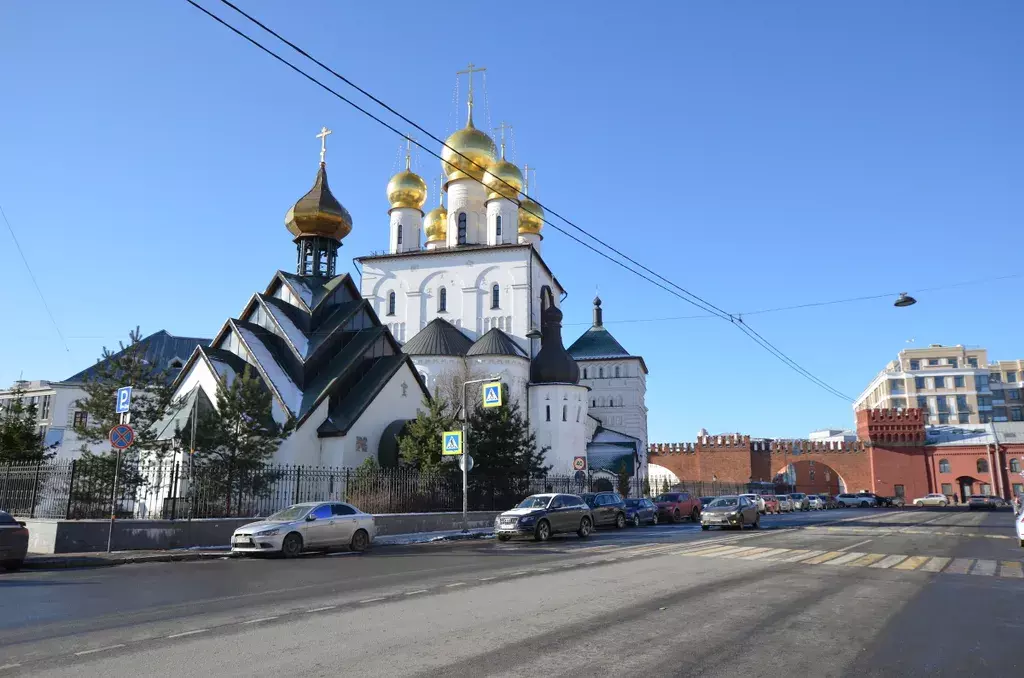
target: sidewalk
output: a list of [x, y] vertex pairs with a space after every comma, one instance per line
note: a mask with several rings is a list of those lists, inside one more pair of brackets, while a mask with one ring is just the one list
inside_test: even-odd
[[[216, 558], [230, 558], [239, 556], [230, 552], [230, 548], [226, 545], [221, 547], [196, 548], [159, 551], [128, 551], [52, 554], [29, 554], [23, 564], [22, 570], [42, 570], [76, 568], [107, 567], [130, 563], [195, 561]], [[493, 528], [476, 528], [464, 533], [460, 530], [389, 535], [379, 537], [374, 540], [373, 547], [381, 547], [473, 539], [484, 539], [493, 536]]]

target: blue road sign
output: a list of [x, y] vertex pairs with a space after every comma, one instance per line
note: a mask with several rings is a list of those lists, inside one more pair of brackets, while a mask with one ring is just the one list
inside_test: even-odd
[[134, 430], [129, 425], [123, 424], [119, 424], [110, 430], [109, 438], [112, 446], [120, 451], [128, 448], [133, 444], [135, 436]]
[[122, 414], [128, 413], [130, 410], [132, 387], [126, 386], [127, 387], [122, 387], [117, 390], [116, 404], [115, 413]]
[[502, 403], [501, 392], [501, 382], [491, 382], [483, 384], [483, 407], [486, 408], [500, 407]]
[[462, 432], [460, 431], [443, 432], [442, 450], [442, 454], [448, 456], [460, 455], [463, 453]]

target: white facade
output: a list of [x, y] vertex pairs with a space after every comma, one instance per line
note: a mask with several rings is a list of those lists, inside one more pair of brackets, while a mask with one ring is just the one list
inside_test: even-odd
[[[17, 382], [14, 386], [23, 391], [22, 397], [28, 402], [36, 405], [39, 431], [43, 434], [44, 444], [56, 453], [55, 459], [62, 460], [79, 459], [83, 445], [87, 450], [95, 454], [101, 454], [111, 450], [109, 443], [90, 443], [81, 438], [74, 430], [76, 417], [87, 426], [86, 413], [77, 406], [78, 401], [87, 397], [85, 390], [78, 384], [39, 380]], [[6, 402], [13, 397], [15, 388], [0, 392], [0, 408], [6, 407]]]
[[612, 359], [577, 360], [581, 373], [580, 384], [590, 388], [589, 398], [591, 414], [601, 420], [603, 426], [639, 439], [642, 443], [642, 450], [646, 450], [648, 444], [646, 394], [646, 373], [639, 358], [623, 357]]
[[[487, 190], [483, 185], [472, 179], [458, 179], [448, 183], [447, 188], [448, 229], [447, 234], [447, 243], [449, 247], [456, 247], [460, 245], [487, 244], [487, 214], [485, 203]], [[465, 227], [464, 240], [460, 241], [460, 218], [465, 214]]]
[[489, 200], [486, 205], [487, 217], [487, 245], [511, 244], [518, 242], [518, 205], [510, 200], [503, 198]]
[[535, 384], [530, 387], [530, 423], [536, 435], [538, 448], [548, 447], [544, 462], [552, 467], [550, 474], [567, 475], [574, 472], [572, 465], [574, 456], [586, 456], [588, 418], [587, 387], [574, 384]]
[[390, 252], [397, 253], [420, 250], [422, 241], [423, 214], [420, 210], [410, 207], [400, 207], [390, 210]]

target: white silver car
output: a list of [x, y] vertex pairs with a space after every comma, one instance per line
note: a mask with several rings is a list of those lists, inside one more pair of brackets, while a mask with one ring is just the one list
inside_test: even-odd
[[809, 510], [824, 510], [826, 507], [825, 503], [820, 496], [814, 494], [810, 494], [807, 496], [808, 506]]
[[949, 502], [948, 498], [944, 494], [936, 493], [931, 493], [921, 497], [917, 498], [913, 500], [913, 504], [918, 507], [929, 506], [937, 506], [944, 507], [948, 506]]
[[779, 505], [779, 512], [792, 512], [796, 509], [794, 503], [789, 495], [775, 495]]
[[1020, 511], [1015, 516], [1015, 524], [1016, 532], [1019, 542], [1020, 547], [1024, 548], [1024, 511]]
[[238, 553], [279, 553], [288, 558], [297, 556], [307, 550], [326, 550], [339, 547], [348, 547], [355, 551], [362, 551], [368, 548], [375, 536], [375, 525], [373, 516], [362, 512], [352, 505], [340, 502], [310, 502], [293, 505], [262, 520], [244, 525], [235, 530], [231, 539], [231, 551]]
[[758, 513], [762, 515], [766, 514], [766, 506], [764, 498], [761, 495], [752, 493], [746, 493], [738, 496], [743, 497], [757, 506]]

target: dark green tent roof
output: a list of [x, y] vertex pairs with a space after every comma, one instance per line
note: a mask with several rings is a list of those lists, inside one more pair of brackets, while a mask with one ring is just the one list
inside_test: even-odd
[[466, 356], [473, 343], [461, 330], [442, 318], [435, 318], [418, 333], [402, 346], [402, 350], [406, 355], [461, 356]]
[[466, 355], [470, 356], [487, 355], [500, 355], [513, 356], [525, 358], [526, 353], [510, 336], [498, 328], [492, 328], [478, 339], [469, 349]]

